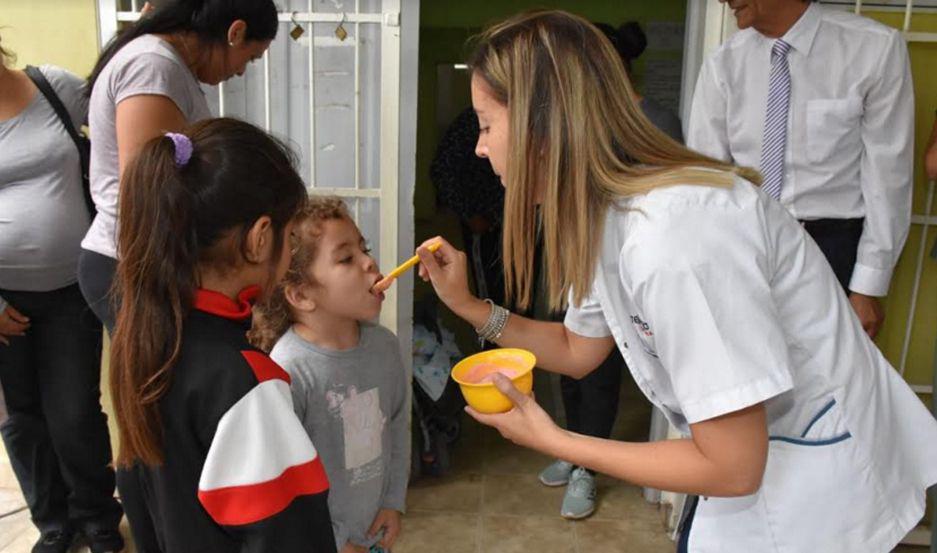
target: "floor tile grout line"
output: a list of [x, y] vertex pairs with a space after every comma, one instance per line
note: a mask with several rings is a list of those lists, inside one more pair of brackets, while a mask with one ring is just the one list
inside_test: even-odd
[[[26, 524], [23, 524], [18, 532], [13, 533], [9, 540], [1, 545], [0, 546], [0, 552], [4, 551], [18, 540], [22, 536], [30, 531], [31, 523], [27, 522]], [[29, 519], [25, 517], [24, 521], [29, 521]], [[10, 553], [16, 553], [11, 551]]]
[[23, 505], [12, 510], [0, 513], [0, 520], [8, 518], [16, 515], [28, 509], [27, 505]]

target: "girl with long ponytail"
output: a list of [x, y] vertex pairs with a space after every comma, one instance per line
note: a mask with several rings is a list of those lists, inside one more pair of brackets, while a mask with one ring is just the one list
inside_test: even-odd
[[295, 214], [306, 202], [306, 192], [286, 147], [248, 123], [217, 118], [150, 140], [127, 169], [121, 185], [119, 259], [115, 289], [121, 299], [111, 351], [111, 388], [120, 437], [117, 459], [119, 488], [139, 551], [276, 551], [333, 552], [335, 547], [326, 500], [328, 483], [319, 457], [293, 411], [287, 373], [247, 341], [252, 301], [266, 297], [286, 272], [291, 256], [288, 244]]

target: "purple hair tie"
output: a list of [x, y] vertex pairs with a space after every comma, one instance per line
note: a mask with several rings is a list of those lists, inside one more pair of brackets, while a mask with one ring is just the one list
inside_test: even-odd
[[185, 167], [189, 162], [193, 152], [193, 145], [190, 138], [184, 134], [169, 132], [164, 134], [174, 142], [174, 160], [177, 167]]

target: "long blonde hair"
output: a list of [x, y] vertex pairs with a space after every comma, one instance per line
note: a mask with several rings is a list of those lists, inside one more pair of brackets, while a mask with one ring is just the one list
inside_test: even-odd
[[[571, 290], [574, 303], [581, 303], [591, 288], [607, 208], [618, 198], [641, 194], [659, 187], [683, 184], [730, 186], [737, 174], [759, 185], [761, 178], [755, 170], [739, 168], [689, 150], [658, 130], [644, 115], [633, 99], [632, 87], [611, 43], [588, 21], [566, 12], [537, 10], [518, 14], [483, 31], [476, 39], [475, 51], [469, 61], [474, 76], [480, 77], [496, 100], [509, 109], [509, 162], [507, 167], [503, 243], [506, 296], [522, 309], [530, 306], [538, 224], [543, 234], [546, 293], [551, 310], [562, 309]], [[538, 189], [542, 190], [541, 223], [536, 220], [534, 201]]]

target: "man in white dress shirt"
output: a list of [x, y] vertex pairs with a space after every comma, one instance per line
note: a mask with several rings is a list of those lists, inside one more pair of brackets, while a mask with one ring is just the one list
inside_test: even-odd
[[829, 260], [863, 326], [874, 338], [885, 316], [878, 299], [887, 294], [892, 273], [909, 231], [913, 166], [913, 92], [906, 45], [899, 32], [863, 17], [802, 0], [721, 0], [734, 11], [740, 30], [704, 62], [693, 98], [686, 145], [707, 155], [760, 169], [765, 177], [764, 191], [778, 199], [803, 224]]

